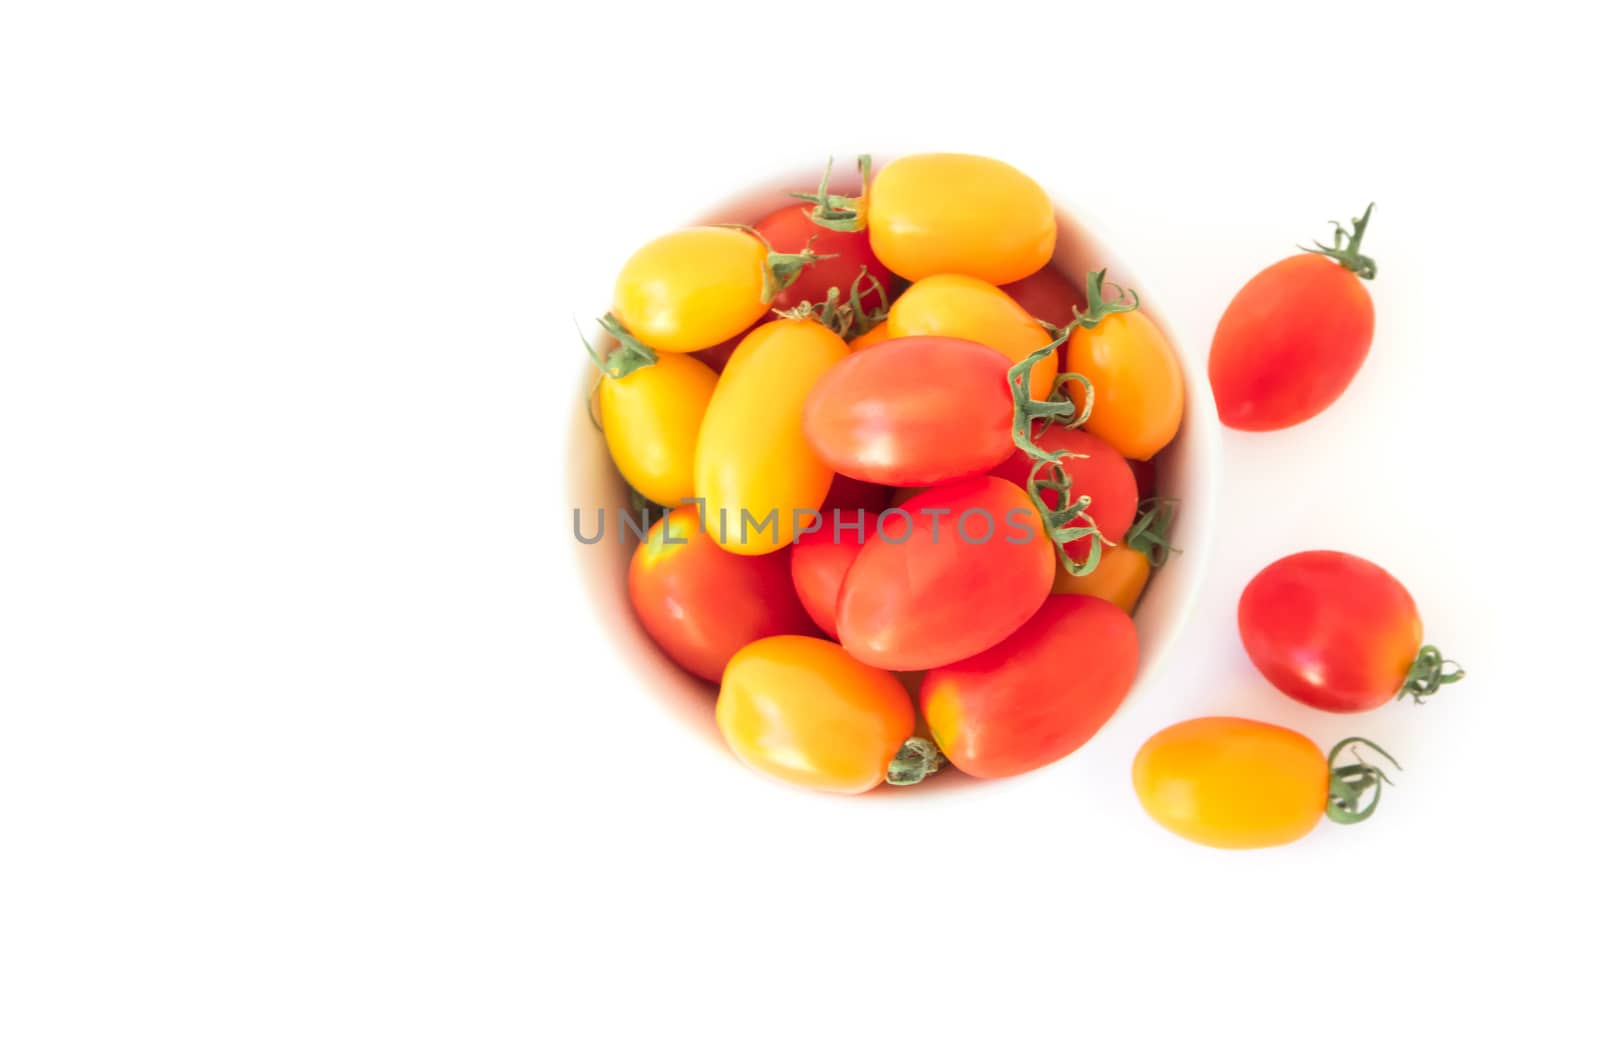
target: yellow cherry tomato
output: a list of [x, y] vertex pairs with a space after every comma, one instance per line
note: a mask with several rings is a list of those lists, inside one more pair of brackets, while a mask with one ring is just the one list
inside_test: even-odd
[[630, 334], [652, 349], [670, 352], [688, 352], [712, 347], [737, 335], [761, 318], [768, 308], [769, 277], [767, 247], [753, 235], [735, 228], [695, 227], [673, 231], [644, 245], [626, 261], [615, 283], [612, 312]]
[[599, 416], [609, 451], [625, 481], [652, 502], [673, 506], [694, 495], [693, 466], [700, 425], [718, 379], [715, 371], [697, 359], [681, 354], [660, 354], [655, 362], [619, 378], [603, 377], [598, 388]]
[[[1128, 459], [1147, 460], [1172, 440], [1181, 424], [1184, 407], [1183, 375], [1174, 352], [1156, 324], [1139, 311], [1108, 314], [1091, 328], [1075, 327], [1068, 338], [1063, 371], [1084, 375], [1093, 386], [1094, 400], [1084, 428], [1104, 440]], [[1076, 406], [1083, 408], [1084, 389], [1075, 381], [1068, 384], [1068, 393]]]
[[852, 352], [876, 345], [890, 338], [889, 328], [886, 320], [875, 325], [867, 331], [852, 339], [847, 343]]
[[[924, 335], [952, 337], [974, 341], [991, 347], [1017, 363], [1053, 340], [1034, 318], [1003, 291], [985, 281], [965, 275], [940, 273], [913, 283], [892, 306], [885, 324], [890, 338]], [[1058, 369], [1058, 359], [1052, 355], [1034, 365], [1030, 373], [1030, 396], [1042, 400], [1050, 395]]]
[[865, 208], [871, 250], [893, 272], [914, 281], [942, 273], [966, 274], [996, 285], [1017, 281], [1037, 271], [1049, 261], [1055, 248], [1057, 229], [1054, 206], [1040, 185], [1012, 166], [991, 158], [958, 154], [919, 154], [893, 160], [873, 179]]
[[1330, 769], [1322, 751], [1307, 737], [1289, 729], [1236, 717], [1205, 717], [1178, 723], [1152, 736], [1137, 753], [1133, 767], [1133, 784], [1142, 806], [1157, 823], [1184, 838], [1208, 846], [1233, 849], [1266, 847], [1289, 843], [1309, 833], [1322, 817], [1329, 803]]
[[1110, 602], [1131, 615], [1150, 575], [1151, 565], [1145, 553], [1122, 544], [1104, 547], [1098, 566], [1086, 575], [1077, 576], [1067, 572], [1058, 559], [1052, 592], [1059, 594], [1077, 594], [1091, 596]]
[[749, 767], [794, 784], [825, 792], [852, 794], [868, 791], [881, 782], [904, 741], [913, 734], [915, 722], [911, 697], [894, 674], [859, 663], [833, 642], [805, 636], [774, 636], [755, 641], [736, 653], [726, 667], [716, 705], [716, 723], [733, 751]]
[[[812, 387], [826, 370], [850, 353], [842, 338], [815, 321], [781, 318], [755, 328], [734, 350], [712, 395], [703, 420], [695, 454], [694, 475], [695, 496], [703, 500], [707, 529], [726, 550], [750, 556], [774, 552], [793, 542], [797, 511], [816, 510], [826, 497], [834, 473], [811, 450], [802, 429], [803, 406]], [[802, 513], [798, 520], [803, 525], [810, 519]]]

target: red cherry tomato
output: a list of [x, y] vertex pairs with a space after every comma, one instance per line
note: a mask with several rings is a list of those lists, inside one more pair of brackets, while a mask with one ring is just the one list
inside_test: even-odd
[[1275, 687], [1308, 706], [1336, 712], [1368, 711], [1409, 692], [1419, 699], [1464, 675], [1456, 665], [1443, 659], [1433, 646], [1422, 647], [1422, 624], [1412, 597], [1401, 583], [1381, 567], [1354, 555], [1332, 551], [1309, 551], [1285, 557], [1262, 570], [1243, 591], [1237, 611], [1240, 634], [1250, 659]]
[[892, 276], [888, 268], [872, 254], [867, 231], [847, 231], [824, 228], [812, 222], [808, 215], [813, 206], [802, 203], [779, 210], [758, 221], [754, 227], [775, 252], [798, 254], [808, 247], [822, 259], [803, 268], [795, 281], [773, 297], [773, 309], [786, 310], [807, 302], [822, 304], [827, 298], [829, 288], [838, 288], [841, 300], [849, 300], [852, 285], [864, 266], [882, 289], [881, 293], [873, 291], [871, 281], [864, 278], [861, 288], [862, 303], [871, 309], [887, 309], [889, 302], [886, 297]]
[[860, 510], [823, 511], [822, 529], [801, 535], [791, 552], [791, 573], [800, 601], [814, 622], [830, 637], [837, 638], [836, 604], [846, 574], [868, 539], [876, 532], [878, 514]]
[[763, 319], [737, 335], [717, 345], [693, 353], [693, 357], [697, 358], [720, 374], [734, 351], [749, 332], [771, 318], [770, 313], [768, 318]]
[[1074, 307], [1081, 310], [1086, 308], [1083, 286], [1070, 280], [1052, 264], [1047, 264], [1044, 268], [1022, 279], [999, 287], [1033, 317], [1063, 328], [1074, 319]]
[[1017, 775], [1059, 760], [1084, 744], [1108, 721], [1130, 690], [1138, 667], [1138, 642], [1133, 620], [1114, 605], [1092, 596], [1054, 595], [1020, 629], [994, 647], [959, 662], [929, 670], [922, 683], [918, 701], [936, 744], [955, 767], [968, 774], [988, 778]]
[[[1055, 569], [1055, 551], [1027, 494], [1007, 481], [984, 475], [928, 489], [882, 515], [877, 529], [846, 574], [836, 607], [840, 643], [858, 660], [881, 668], [907, 672], [947, 664], [990, 648], [1017, 630], [1049, 596]], [[884, 345], [856, 357], [866, 357], [890, 346]]]
[[944, 337], [919, 336], [893, 339], [839, 361], [816, 382], [806, 403], [803, 428], [811, 448], [833, 470], [862, 480], [900, 487], [925, 486], [986, 472], [1013, 451], [1012, 428], [1013, 400], [1006, 376], [1011, 362], [1001, 353], [975, 342]]
[[1354, 234], [1347, 237], [1342, 227], [1335, 238], [1338, 248], [1325, 255], [1306, 253], [1278, 261], [1251, 279], [1230, 302], [1215, 331], [1207, 368], [1221, 421], [1229, 427], [1250, 431], [1278, 430], [1298, 424], [1322, 412], [1344, 392], [1358, 372], [1370, 348], [1374, 326], [1373, 302], [1361, 279], [1373, 277], [1375, 266], [1358, 252], [1371, 206], [1366, 215], [1356, 221]]
[[788, 548], [762, 556], [738, 555], [724, 550], [700, 526], [697, 508], [691, 504], [674, 510], [651, 527], [647, 540], [637, 546], [629, 567], [629, 593], [635, 611], [649, 636], [681, 667], [716, 683], [733, 654], [756, 639], [781, 634], [813, 635], [817, 632], [794, 590], [789, 571]]
[[[1048, 452], [1066, 451], [1075, 455], [1061, 459], [1061, 465], [1071, 479], [1069, 495], [1074, 501], [1080, 496], [1090, 496], [1091, 504], [1085, 513], [1093, 520], [1105, 539], [1112, 542], [1120, 541], [1135, 518], [1139, 499], [1136, 478], [1127, 461], [1104, 441], [1081, 429], [1068, 430], [1054, 423], [1043, 428], [1042, 421], [1036, 421], [1034, 442]], [[1025, 489], [1034, 461], [1018, 449], [989, 473]], [[1072, 560], [1082, 563], [1090, 550], [1090, 539], [1082, 538], [1063, 544]], [[1058, 509], [1060, 498], [1054, 489], [1041, 489], [1041, 498], [1049, 509]], [[1053, 471], [1046, 467], [1039, 477], [1051, 476]]]
[[852, 512], [861, 509], [876, 513], [888, 506], [895, 490], [889, 487], [859, 480], [843, 474], [836, 474], [830, 487], [827, 496], [819, 510], [825, 516], [831, 516], [831, 511], [836, 509]]

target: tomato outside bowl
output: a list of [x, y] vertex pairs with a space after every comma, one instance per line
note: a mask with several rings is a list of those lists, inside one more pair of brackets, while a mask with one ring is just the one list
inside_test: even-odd
[[[1107, 269], [1107, 281], [1138, 290], [1141, 310], [1163, 331], [1183, 370], [1185, 410], [1177, 437], [1155, 457], [1154, 493], [1181, 501], [1171, 540], [1180, 550], [1153, 572], [1133, 615], [1141, 649], [1138, 673], [1124, 704], [1156, 696], [1161, 668], [1179, 638], [1200, 592], [1212, 537], [1221, 464], [1221, 429], [1206, 377], [1204, 356], [1191, 353], [1160, 311], [1161, 294], [1113, 249], [1094, 222], [1041, 181], [1055, 205], [1058, 235], [1051, 265], [1080, 287], [1088, 271]], [[715, 721], [716, 686], [679, 668], [646, 634], [629, 604], [627, 574], [636, 541], [631, 534], [619, 542], [612, 519], [629, 510], [629, 492], [610, 460], [605, 440], [589, 413], [596, 372], [581, 351], [573, 351], [578, 376], [567, 449], [565, 526], [575, 552], [577, 576], [589, 599], [591, 624], [605, 633], [624, 672], [636, 681], [635, 690], [606, 695], [616, 701], [606, 712], [625, 713], [638, 695], [655, 700], [690, 734], [732, 762], [733, 758]], [[682, 224], [752, 224], [793, 201], [788, 192], [815, 192], [819, 170], [808, 167], [777, 175], [727, 196]], [[971, 779], [948, 768], [921, 784], [903, 789], [881, 785], [868, 796], [902, 798], [950, 794], [972, 785], [995, 786], [1005, 781]], [[606, 538], [587, 546], [571, 536], [572, 510], [582, 511], [584, 532], [593, 534], [597, 510], [607, 514]], [[830, 190], [841, 195], [860, 192], [859, 175], [836, 162]], [[615, 343], [590, 322], [583, 332], [602, 354]], [[600, 293], [608, 289], [613, 272], [596, 272], [595, 281]], [[754, 784], [771, 785], [773, 781], [735, 764]], [[1093, 739], [1075, 755], [1093, 755]], [[641, 229], [640, 238], [670, 229]], [[881, 166], [890, 157], [873, 157]]]

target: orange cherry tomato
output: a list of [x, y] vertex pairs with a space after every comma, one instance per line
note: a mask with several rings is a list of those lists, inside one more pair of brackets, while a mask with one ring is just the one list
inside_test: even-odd
[[915, 728], [911, 698], [894, 674], [859, 663], [835, 643], [811, 637], [781, 636], [754, 641], [735, 655], [725, 671], [716, 706], [717, 725], [736, 756], [751, 768], [791, 783], [824, 792], [852, 794], [868, 791], [884, 780], [891, 762]]
[[890, 339], [889, 327], [885, 320], [876, 324], [872, 328], [848, 341], [848, 346], [852, 352], [876, 345]]
[[[1073, 328], [1066, 345], [1065, 371], [1083, 375], [1093, 386], [1094, 398], [1084, 429], [1104, 440], [1124, 456], [1136, 460], [1147, 460], [1170, 442], [1179, 430], [1184, 408], [1183, 375], [1175, 354], [1158, 327], [1140, 311], [1107, 314], [1091, 328]], [[1077, 408], [1082, 409], [1085, 397], [1082, 385], [1074, 381], [1068, 384], [1068, 392]]]
[[944, 273], [966, 274], [996, 285], [1013, 282], [1035, 272], [1050, 260], [1055, 246], [1057, 230], [1054, 207], [1044, 190], [1032, 179], [1010, 165], [985, 157], [957, 154], [922, 154], [897, 158], [884, 167], [872, 182], [865, 212], [872, 250], [893, 272], [913, 281]]
[[[911, 285], [891, 307], [886, 322], [891, 339], [922, 335], [965, 339], [989, 346], [1015, 363], [1050, 343], [1052, 338], [1029, 313], [994, 285], [966, 275], [942, 274], [927, 277]], [[1044, 399], [1051, 393], [1058, 370], [1057, 358], [1048, 356], [1030, 370], [1029, 392], [1034, 399]]]
[[1098, 566], [1092, 572], [1081, 576], [1071, 574], [1058, 564], [1052, 592], [1056, 594], [1076, 594], [1094, 597], [1111, 603], [1131, 615], [1147, 583], [1151, 570], [1150, 560], [1145, 553], [1123, 544], [1104, 547]]

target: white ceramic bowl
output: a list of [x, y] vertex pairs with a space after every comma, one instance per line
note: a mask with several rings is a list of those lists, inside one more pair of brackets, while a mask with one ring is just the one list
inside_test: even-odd
[[[1051, 193], [1057, 204], [1058, 240], [1052, 264], [1080, 287], [1088, 271], [1106, 267], [1109, 281], [1138, 290], [1142, 311], [1164, 331], [1183, 366], [1186, 400], [1184, 420], [1176, 439], [1157, 456], [1156, 492], [1181, 500], [1172, 540], [1182, 551], [1154, 572], [1134, 615], [1140, 643], [1140, 667], [1128, 703], [1150, 690], [1196, 601], [1208, 555], [1220, 474], [1220, 427], [1200, 362], [1185, 351], [1181, 340], [1161, 316], [1160, 297], [1079, 212], [1061, 204], [1061, 195]], [[586, 359], [570, 427], [567, 485], [570, 506], [583, 510], [586, 531], [593, 531], [595, 509], [603, 507], [609, 517], [606, 538], [591, 546], [572, 541], [579, 558], [579, 574], [594, 600], [598, 618], [629, 621], [613, 628], [617, 655], [638, 677], [640, 688], [661, 700], [684, 725], [700, 734], [716, 755], [729, 755], [714, 721], [715, 687], [680, 670], [648, 637], [633, 616], [627, 592], [627, 570], [633, 547], [619, 544], [609, 521], [628, 506], [628, 491], [610, 462], [603, 437], [589, 418], [587, 401], [595, 376]], [[730, 196], [685, 224], [752, 223], [793, 201], [786, 191], [816, 191], [817, 169], [786, 173]], [[956, 772], [946, 771], [923, 784], [895, 794], [949, 792], [952, 785], [1001, 783], [948, 777]], [[857, 172], [837, 165], [831, 190], [843, 194], [859, 191]], [[595, 328], [590, 334], [592, 344], [610, 343]], [[752, 783], [768, 783], [751, 772]]]

